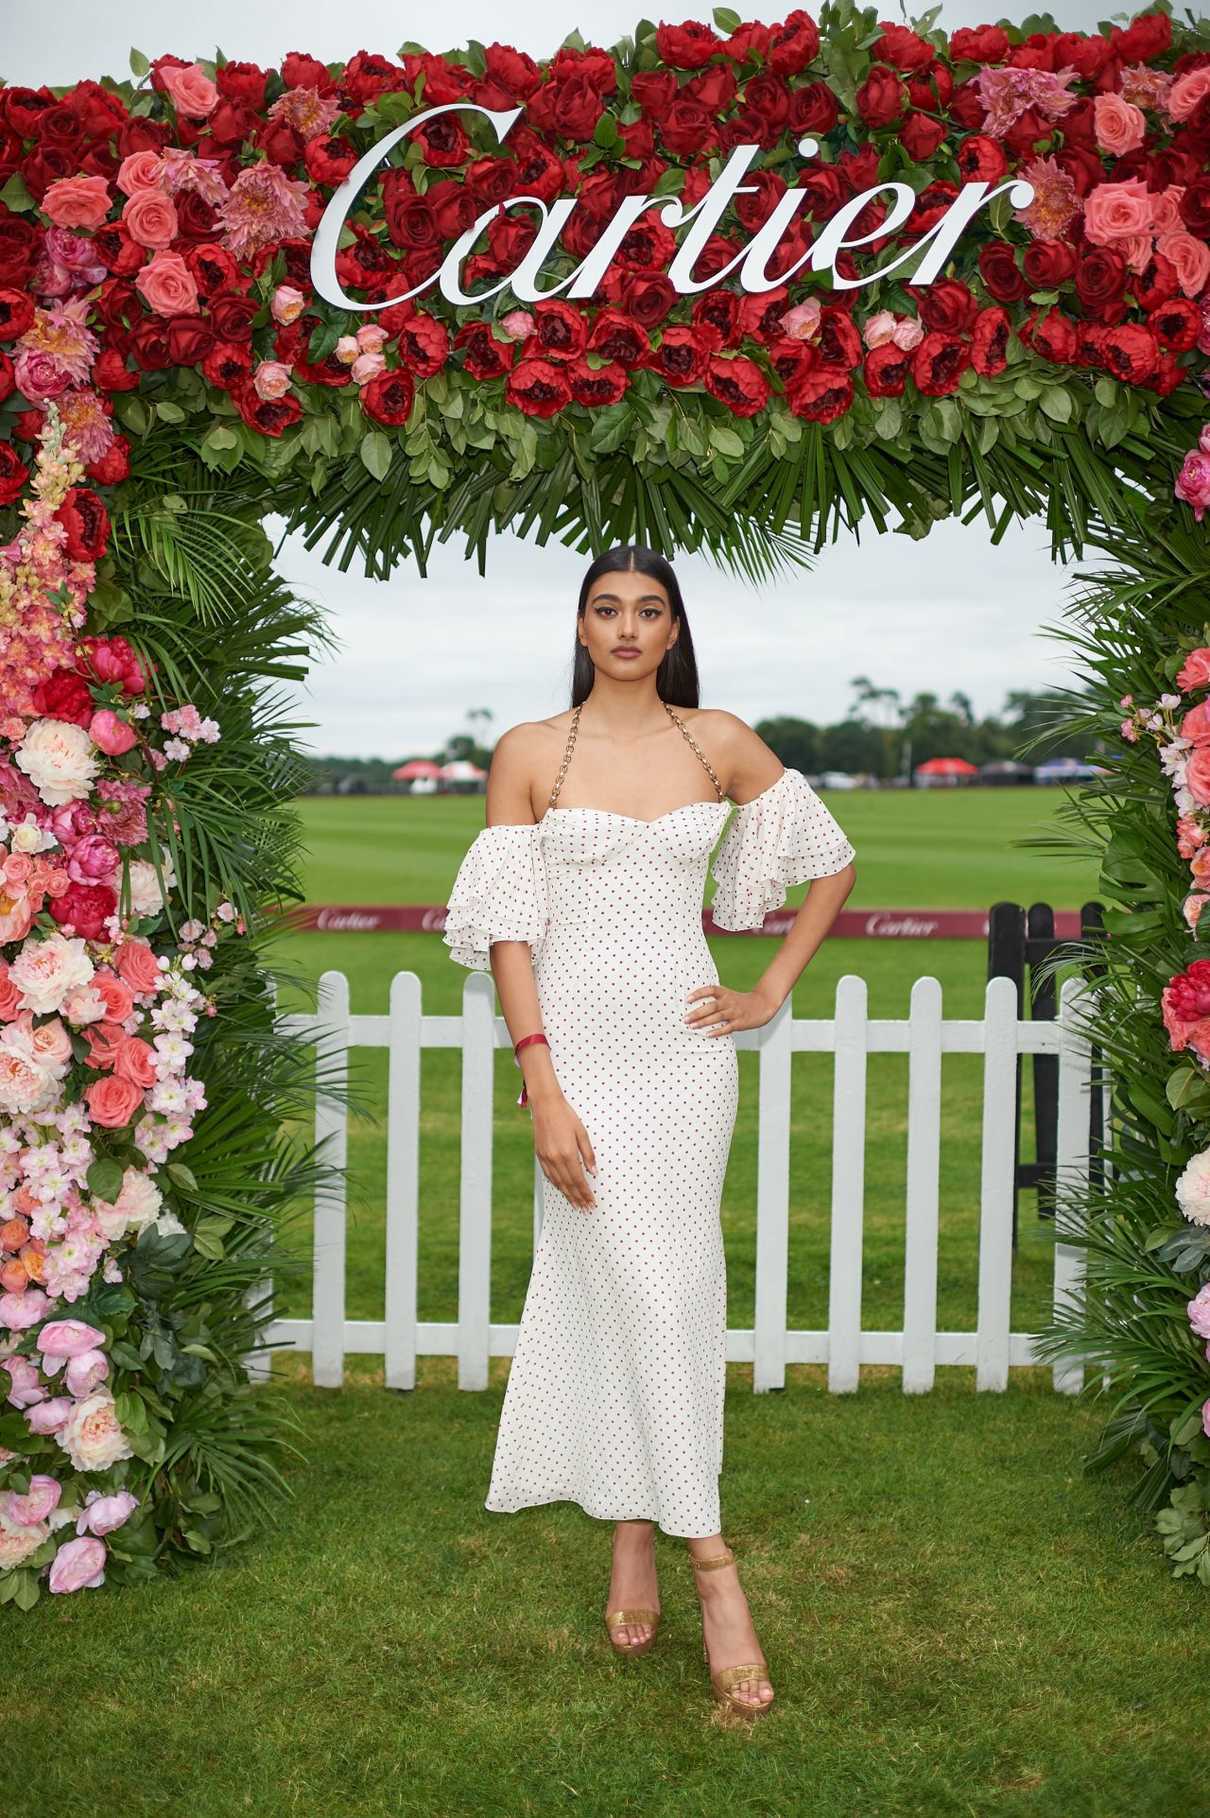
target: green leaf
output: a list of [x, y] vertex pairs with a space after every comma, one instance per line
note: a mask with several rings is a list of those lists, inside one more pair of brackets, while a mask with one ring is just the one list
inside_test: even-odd
[[745, 452], [745, 445], [741, 436], [734, 430], [723, 424], [711, 423], [709, 431], [710, 445], [722, 455], [741, 459]]
[[1071, 394], [1064, 387], [1056, 385], [1048, 388], [1042, 392], [1039, 401], [1044, 414], [1053, 421], [1064, 424], [1071, 421], [1074, 407]]
[[380, 481], [384, 480], [391, 466], [393, 451], [391, 440], [380, 430], [373, 430], [366, 433], [361, 440], [359, 450], [362, 463], [374, 478]]
[[86, 1179], [90, 1192], [103, 1200], [114, 1201], [121, 1189], [123, 1181], [123, 1168], [110, 1157], [98, 1157], [87, 1170]]
[[168, 1164], [165, 1171], [169, 1179], [189, 1192], [194, 1193], [198, 1192], [198, 1183], [193, 1171], [184, 1163], [175, 1161]]
[[594, 143], [603, 148], [610, 148], [617, 144], [621, 137], [616, 119], [607, 112], [603, 112], [596, 123], [593, 134]]
[[129, 66], [134, 76], [140, 80], [149, 73], [150, 63], [146, 55], [132, 46], [129, 53]]
[[10, 210], [17, 213], [26, 212], [36, 207], [35, 199], [28, 190], [20, 172], [15, 172], [0, 190], [0, 201]]

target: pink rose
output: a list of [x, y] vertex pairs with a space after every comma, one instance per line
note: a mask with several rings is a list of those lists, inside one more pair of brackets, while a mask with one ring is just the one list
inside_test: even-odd
[[1196, 520], [1200, 523], [1207, 505], [1210, 504], [1210, 456], [1191, 450], [1186, 456], [1174, 485], [1174, 495], [1191, 506]]
[[1184, 192], [1184, 185], [1169, 184], [1165, 189], [1152, 195], [1152, 208], [1151, 231], [1156, 234], [1182, 230], [1184, 225], [1179, 208], [1180, 199]]
[[1115, 242], [1116, 249], [1122, 256], [1129, 271], [1139, 275], [1145, 271], [1153, 256], [1153, 243], [1151, 231], [1122, 237]]
[[863, 324], [861, 331], [862, 339], [866, 347], [872, 349], [890, 342], [897, 322], [893, 312], [887, 309], [882, 309], [870, 315]]
[[365, 352], [357, 357], [351, 367], [351, 379], [358, 385], [363, 385], [386, 369], [386, 363], [384, 355], [378, 352]]
[[264, 360], [259, 363], [253, 375], [253, 384], [258, 396], [268, 402], [281, 398], [289, 390], [291, 370], [290, 366], [284, 362]]
[[104, 1002], [106, 1019], [116, 1023], [123, 1023], [133, 1010], [133, 995], [128, 985], [107, 969], [101, 968], [96, 972], [91, 982], [91, 988], [101, 996]]
[[924, 330], [920, 321], [913, 317], [903, 317], [897, 321], [892, 338], [892, 343], [902, 351], [911, 351], [917, 347], [923, 338]]
[[1194, 743], [1203, 742], [1210, 738], [1210, 702], [1202, 701], [1185, 713], [1180, 722], [1180, 734]]
[[[72, 1049], [69, 1035], [58, 1016], [30, 1028], [30, 1039], [34, 1057], [58, 1077], [62, 1077], [71, 1061]], [[21, 1016], [31, 1016], [27, 1010]]]
[[138, 244], [150, 249], [167, 247], [176, 236], [179, 224], [174, 201], [157, 187], [136, 190], [124, 205], [122, 219], [131, 238]]
[[1118, 94], [1110, 92], [1097, 95], [1094, 100], [1095, 135], [1099, 148], [1112, 157], [1119, 157], [1142, 144], [1145, 133], [1145, 117], [1138, 107], [1126, 101]]
[[48, 1588], [53, 1593], [69, 1593], [82, 1589], [99, 1587], [104, 1581], [104, 1567], [108, 1552], [103, 1541], [94, 1537], [76, 1537], [60, 1547], [51, 1565], [48, 1580]]
[[198, 299], [196, 283], [192, 272], [179, 253], [161, 250], [135, 275], [135, 285], [153, 311], [162, 315], [189, 314], [196, 310]]
[[287, 285], [279, 285], [275, 291], [271, 303], [271, 313], [274, 320], [280, 324], [287, 325], [295, 320], [304, 308], [306, 299], [297, 288]]
[[162, 83], [177, 113], [192, 119], [205, 119], [218, 103], [218, 91], [215, 85], [195, 63], [184, 67], [163, 67], [160, 72]]
[[811, 297], [783, 313], [779, 319], [782, 334], [794, 339], [813, 340], [818, 334], [820, 329], [822, 305], [817, 297]]
[[357, 330], [356, 340], [360, 350], [364, 352], [381, 352], [388, 337], [387, 331], [379, 324], [367, 323]]
[[120, 164], [115, 181], [119, 189], [129, 197], [137, 191], [160, 188], [161, 156], [157, 151], [148, 148], [129, 154]]
[[1187, 119], [1196, 109], [1206, 94], [1210, 92], [1210, 67], [1203, 66], [1186, 73], [1176, 79], [1169, 90], [1166, 99], [1167, 110], [1170, 118], [1180, 121]]
[[158, 989], [162, 976], [154, 952], [146, 941], [135, 938], [127, 938], [116, 950], [113, 963], [121, 980], [135, 993], [144, 994], [153, 992]]
[[95, 711], [89, 722], [89, 735], [95, 744], [109, 756], [118, 756], [130, 750], [137, 743], [138, 735], [133, 726], [110, 709], [106, 708]]
[[[75, 1356], [105, 1343], [105, 1333], [81, 1319], [65, 1318], [47, 1322], [38, 1333], [37, 1347], [44, 1357], [59, 1359]], [[56, 1363], [48, 1367], [44, 1364], [45, 1373], [52, 1376], [60, 1365]]]
[[29, 1409], [36, 1403], [45, 1401], [47, 1392], [40, 1379], [38, 1370], [30, 1359], [18, 1356], [12, 1356], [0, 1364], [0, 1368], [6, 1369], [10, 1376], [11, 1388], [6, 1398], [11, 1405], [22, 1410]]
[[75, 175], [52, 182], [44, 192], [40, 208], [60, 227], [94, 229], [106, 221], [111, 205], [107, 179], [102, 176]]
[[1210, 647], [1200, 647], [1188, 653], [1176, 677], [1176, 685], [1181, 692], [1189, 692], [1197, 688], [1203, 687], [1210, 683]]
[[14, 373], [18, 389], [29, 402], [42, 402], [60, 397], [72, 382], [70, 372], [51, 352], [32, 348], [20, 348], [14, 362]]
[[1084, 202], [1084, 221], [1086, 237], [1095, 244], [1111, 245], [1117, 240], [1150, 231], [1151, 196], [1144, 181], [1139, 178], [1131, 178], [1119, 183], [1102, 183], [1090, 192]]
[[1201, 1338], [1210, 1338], [1210, 1282], [1201, 1287], [1197, 1295], [1187, 1302], [1187, 1314], [1193, 1330]]
[[1198, 893], [1192, 893], [1185, 897], [1182, 906], [1182, 912], [1187, 925], [1192, 929], [1196, 929], [1203, 909], [1208, 899], [1206, 895]]
[[1210, 744], [1199, 743], [1191, 753], [1186, 766], [1186, 785], [1197, 802], [1203, 806], [1210, 804]]
[[97, 1348], [67, 1360], [65, 1372], [65, 1385], [72, 1396], [79, 1400], [87, 1397], [98, 1385], [106, 1380], [110, 1373], [110, 1366], [104, 1353]]
[[143, 1102], [143, 1090], [131, 1081], [112, 1074], [89, 1085], [84, 1094], [92, 1122], [108, 1128], [121, 1128], [128, 1124]]
[[1193, 298], [1199, 296], [1210, 276], [1210, 250], [1205, 243], [1183, 229], [1161, 234], [1156, 241], [1156, 250], [1171, 262], [1175, 268], [1180, 288], [1187, 297]]
[[147, 1042], [136, 1036], [127, 1036], [118, 1047], [114, 1065], [114, 1077], [131, 1083], [142, 1091], [156, 1083], [157, 1076], [154, 1060], [154, 1051]]

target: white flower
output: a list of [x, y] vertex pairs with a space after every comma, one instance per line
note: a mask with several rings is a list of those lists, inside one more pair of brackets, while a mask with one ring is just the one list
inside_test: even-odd
[[42, 717], [31, 723], [16, 754], [16, 764], [29, 777], [46, 804], [57, 806], [87, 797], [100, 764], [98, 753], [86, 729], [71, 722]]
[[[164, 899], [154, 866], [148, 860], [132, 860], [130, 866], [131, 901], [134, 913], [139, 916], [152, 916], [158, 914], [164, 905]], [[170, 889], [177, 881], [169, 859], [163, 858], [162, 866], [165, 883]]]
[[22, 1006], [38, 1014], [47, 1014], [59, 1011], [68, 995], [77, 987], [87, 985], [94, 975], [94, 966], [87, 953], [84, 938], [70, 938], [55, 934], [41, 940], [27, 940], [9, 968], [9, 981], [20, 991]]
[[32, 854], [57, 846], [58, 842], [54, 835], [38, 826], [30, 814], [22, 821], [12, 825], [9, 830], [10, 851]]
[[124, 1170], [122, 1186], [114, 1202], [108, 1202], [94, 1198], [91, 1202], [91, 1208], [106, 1238], [111, 1242], [130, 1233], [140, 1231], [156, 1217], [162, 1202], [161, 1192], [149, 1175], [138, 1169], [128, 1167]]
[[77, 1470], [102, 1472], [121, 1459], [133, 1456], [133, 1451], [116, 1417], [114, 1396], [106, 1390], [98, 1389], [77, 1404], [54, 1436]]
[[1192, 1157], [1178, 1178], [1175, 1187], [1176, 1198], [1182, 1214], [1191, 1221], [1203, 1225], [1210, 1225], [1210, 1148]]

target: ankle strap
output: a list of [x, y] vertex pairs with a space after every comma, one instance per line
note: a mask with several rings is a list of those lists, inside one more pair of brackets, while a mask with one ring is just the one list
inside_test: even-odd
[[697, 1570], [706, 1570], [719, 1568], [729, 1565], [734, 1561], [734, 1553], [728, 1549], [721, 1553], [704, 1558], [692, 1555], [690, 1556], [693, 1567]]

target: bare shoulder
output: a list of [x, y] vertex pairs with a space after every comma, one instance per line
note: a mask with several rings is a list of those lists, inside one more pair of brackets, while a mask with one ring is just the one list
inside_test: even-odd
[[686, 723], [707, 752], [723, 783], [727, 795], [737, 802], [747, 801], [777, 780], [784, 766], [760, 736], [740, 717], [724, 709], [683, 710]]
[[487, 820], [489, 825], [499, 822], [534, 822], [538, 817], [534, 809], [534, 802], [549, 791], [550, 781], [543, 787], [542, 778], [549, 776], [552, 780], [557, 764], [556, 751], [560, 749], [571, 716], [570, 711], [544, 719], [520, 722], [500, 735], [493, 749], [487, 788]]

